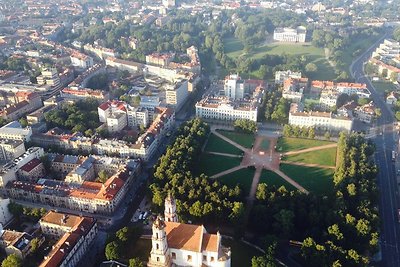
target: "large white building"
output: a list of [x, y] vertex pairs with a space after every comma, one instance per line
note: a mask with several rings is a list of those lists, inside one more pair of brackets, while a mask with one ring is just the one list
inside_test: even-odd
[[2, 225], [6, 225], [13, 217], [13, 216], [10, 212], [8, 208], [8, 206], [10, 203], [10, 199], [6, 198], [0, 198], [0, 224]]
[[303, 26], [299, 26], [296, 28], [277, 28], [274, 30], [274, 34], [273, 36], [274, 40], [284, 42], [291, 42], [295, 43], [299, 42], [304, 43], [306, 39], [306, 34], [307, 32], [305, 27]]
[[232, 74], [225, 78], [224, 85], [224, 92], [226, 97], [233, 99], [240, 99], [244, 97], [244, 93], [245, 89], [244, 82], [237, 74]]
[[253, 121], [257, 121], [257, 116], [258, 110], [256, 102], [243, 101], [239, 102], [232, 101], [227, 98], [218, 97], [220, 98], [207, 97], [196, 103], [196, 116], [204, 119], [221, 120], [233, 121], [239, 119], [247, 119]]
[[215, 234], [209, 234], [203, 226], [189, 224], [185, 224], [177, 222], [177, 217], [175, 213], [176, 207], [174, 200], [169, 196], [165, 203], [165, 219], [159, 216], [154, 222], [152, 228], [152, 247], [147, 267], [191, 266], [196, 267], [208, 266], [211, 267], [231, 267], [231, 252], [229, 248], [226, 248], [221, 245], [221, 236], [219, 233]]
[[186, 101], [189, 95], [188, 87], [188, 83], [187, 79], [172, 85], [167, 85], [165, 89], [166, 93], [166, 104], [170, 105], [176, 109], [177, 110], [179, 110]]
[[82, 53], [74, 53], [70, 55], [70, 58], [72, 66], [84, 69], [87, 69], [93, 66], [94, 65], [93, 58]]
[[352, 128], [353, 123], [353, 119], [350, 117], [338, 116], [330, 112], [289, 112], [289, 124], [293, 125], [309, 127], [314, 127], [318, 129], [325, 130], [341, 131], [345, 131], [350, 132]]

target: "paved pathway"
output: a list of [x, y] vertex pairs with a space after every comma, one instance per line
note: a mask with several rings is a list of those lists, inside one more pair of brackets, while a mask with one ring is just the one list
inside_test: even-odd
[[299, 184], [292, 179], [281, 171], [281, 170], [278, 169], [273, 171], [280, 176], [289, 183], [295, 187], [300, 191], [304, 193], [308, 194], [309, 192]]
[[241, 150], [245, 152], [249, 150], [249, 149], [246, 148], [238, 144], [230, 139], [219, 133], [214, 129], [212, 129], [212, 133], [213, 133], [220, 138], [234, 146]]
[[282, 154], [286, 156], [289, 155], [301, 154], [302, 153], [311, 152], [313, 151], [325, 149], [337, 147], [337, 143], [333, 143], [335, 144], [331, 144], [320, 146], [314, 147], [301, 150], [294, 151], [290, 151]]
[[208, 151], [204, 153], [210, 154], [223, 156], [235, 158], [242, 158], [242, 156], [240, 155], [228, 154], [228, 153], [212, 152]]
[[213, 179], [214, 179], [228, 174], [244, 168], [248, 166], [243, 165], [239, 165], [237, 166], [232, 168], [216, 174], [212, 176], [209, 177]]
[[330, 169], [334, 169], [336, 168], [335, 166], [323, 165], [308, 163], [297, 162], [287, 161], [281, 161], [281, 163], [283, 163], [293, 165], [309, 167], [317, 167]]

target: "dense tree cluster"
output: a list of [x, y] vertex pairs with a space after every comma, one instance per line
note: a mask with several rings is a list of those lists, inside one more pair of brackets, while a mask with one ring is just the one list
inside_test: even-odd
[[281, 124], [287, 123], [288, 119], [288, 115], [290, 104], [288, 100], [282, 97], [282, 93], [275, 88], [266, 91], [262, 98], [262, 102], [259, 109], [259, 117], [263, 121], [272, 121]]
[[[142, 233], [142, 229], [135, 227], [124, 227], [109, 236], [107, 242], [105, 249], [105, 256], [107, 260], [116, 260], [120, 261], [124, 259], [124, 256], [128, 253], [127, 249], [129, 248], [128, 244], [134, 243], [138, 240]], [[138, 259], [129, 259], [129, 266], [137, 267], [141, 266], [142, 262]], [[130, 264], [132, 260], [132, 265]], [[124, 260], [128, 261], [127, 259]]]
[[161, 208], [168, 193], [170, 193], [176, 198], [177, 212], [181, 220], [186, 221], [190, 220], [197, 222], [205, 221], [210, 222], [218, 221], [219, 223], [229, 221], [238, 222], [242, 217], [244, 210], [244, 206], [241, 201], [241, 189], [237, 186], [231, 189], [215, 180], [212, 180], [203, 174], [196, 176], [191, 172], [197, 163], [201, 148], [207, 137], [209, 132], [209, 126], [199, 119], [193, 119], [179, 128], [177, 137], [173, 145], [169, 147], [164, 155], [160, 159], [155, 169], [153, 182], [150, 186], [152, 194], [152, 201], [155, 206]]
[[234, 126], [235, 130], [246, 133], [255, 133], [257, 130], [257, 123], [253, 121], [246, 119], [238, 119], [234, 121]]
[[97, 111], [98, 103], [95, 99], [89, 99], [88, 100], [75, 102], [76, 103], [65, 105], [59, 109], [53, 110], [45, 114], [45, 119], [47, 123], [50, 127], [59, 127], [63, 129], [71, 130], [74, 132], [79, 132], [83, 133], [88, 136], [91, 136], [94, 132], [93, 130], [97, 128], [100, 124]]
[[369, 143], [360, 135], [354, 134], [350, 136], [341, 135], [338, 145], [339, 153], [339, 165], [334, 176], [335, 192], [333, 209], [324, 211], [331, 216], [323, 235], [315, 238], [311, 236], [304, 239], [302, 250], [302, 255], [309, 266], [353, 266], [364, 266], [368, 264], [370, 256], [377, 251], [378, 239], [379, 235], [378, 231], [379, 221], [377, 205], [378, 199], [376, 180], [377, 169], [372, 160], [374, 149], [373, 145]]

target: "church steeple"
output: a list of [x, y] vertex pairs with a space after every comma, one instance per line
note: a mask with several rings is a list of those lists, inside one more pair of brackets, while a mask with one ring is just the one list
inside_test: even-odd
[[152, 231], [152, 247], [147, 267], [171, 267], [171, 259], [169, 254], [169, 250], [167, 242], [167, 238], [165, 228], [166, 226], [164, 221], [161, 216], [158, 216], [156, 220], [153, 222]]
[[165, 200], [165, 213], [164, 211], [165, 221], [168, 222], [178, 222], [178, 219], [176, 213], [176, 204], [175, 200], [170, 193], [169, 193], [166, 199]]

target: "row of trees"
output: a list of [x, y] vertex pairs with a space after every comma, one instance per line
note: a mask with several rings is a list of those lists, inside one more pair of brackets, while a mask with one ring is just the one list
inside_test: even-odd
[[87, 99], [89, 100], [79, 101], [72, 104], [64, 105], [62, 108], [53, 110], [45, 114], [45, 119], [47, 123], [50, 127], [59, 127], [63, 129], [71, 130], [74, 132], [79, 132], [83, 133], [87, 136], [92, 136], [96, 128], [100, 126], [97, 109], [98, 105], [97, 101], [93, 99]]
[[234, 126], [235, 130], [246, 133], [255, 133], [257, 130], [257, 123], [253, 121], [246, 119], [239, 119], [234, 121]]
[[[305, 126], [301, 127], [296, 125], [292, 125], [286, 124], [283, 128], [283, 136], [288, 137], [297, 137], [303, 138], [314, 139], [315, 137], [315, 128], [313, 127], [307, 127]], [[331, 137], [327, 138], [328, 139]]]
[[202, 146], [206, 140], [209, 132], [209, 126], [199, 119], [193, 119], [180, 127], [175, 141], [161, 158], [155, 168], [153, 183], [150, 186], [152, 197], [152, 201], [156, 209], [161, 210], [164, 200], [168, 193], [171, 193], [176, 199], [177, 212], [181, 220], [185, 221], [204, 222], [239, 222], [242, 217], [244, 210], [244, 205], [241, 201], [242, 197], [240, 188], [237, 186], [231, 189], [215, 180], [209, 179], [204, 173], [196, 177], [192, 172], [198, 161]]
[[338, 145], [339, 155], [338, 159], [339, 165], [334, 176], [335, 194], [331, 200], [333, 204], [332, 210], [325, 210], [326, 216], [331, 218], [326, 227], [322, 228], [324, 234], [314, 237], [311, 235], [304, 239], [302, 247], [302, 256], [309, 266], [364, 266], [368, 264], [370, 256], [377, 252], [379, 235], [378, 231], [379, 221], [377, 205], [378, 201], [378, 195], [376, 181], [377, 168], [371, 159], [374, 152], [374, 146], [363, 138], [361, 135], [353, 134], [349, 136], [341, 134]]
[[290, 106], [290, 102], [287, 99], [283, 98], [281, 93], [276, 87], [275, 89], [267, 90], [263, 96], [261, 104], [259, 110], [259, 117], [263, 121], [272, 121], [281, 124], [287, 123], [288, 119], [288, 115]]

